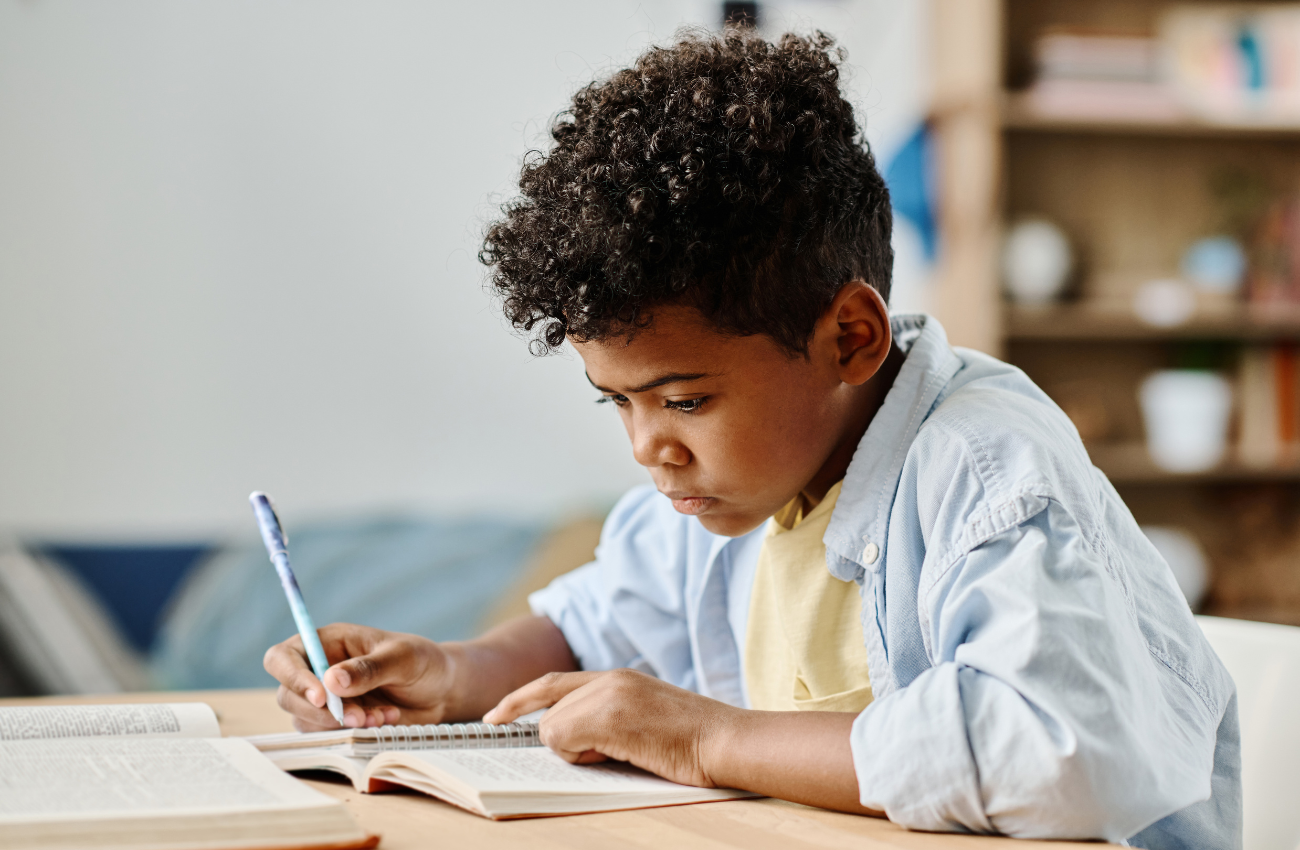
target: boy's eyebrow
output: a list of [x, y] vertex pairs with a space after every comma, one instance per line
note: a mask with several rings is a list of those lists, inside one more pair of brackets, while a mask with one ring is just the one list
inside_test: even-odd
[[[644, 384], [622, 391], [632, 393], [641, 393], [668, 384], [693, 381], [708, 377], [714, 377], [709, 373], [669, 373]], [[595, 384], [587, 374], [588, 381], [595, 388], [603, 392], [617, 394], [617, 391]]]

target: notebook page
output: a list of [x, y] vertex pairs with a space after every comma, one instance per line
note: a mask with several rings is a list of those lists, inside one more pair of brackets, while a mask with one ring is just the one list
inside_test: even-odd
[[337, 806], [337, 802], [283, 773], [246, 742], [234, 739], [97, 738], [0, 742], [0, 824], [47, 819], [56, 817], [178, 815]]
[[411, 751], [382, 757], [372, 764], [371, 774], [377, 778], [384, 778], [383, 771], [390, 762], [396, 771], [403, 767], [419, 771], [424, 763], [482, 792], [617, 793], [680, 790], [684, 787], [627, 764], [614, 762], [585, 765], [572, 765], [545, 747], [509, 749]]
[[172, 704], [140, 704], [0, 707], [0, 741], [14, 740], [79, 738], [109, 736], [151, 737], [220, 737], [220, 729], [215, 715], [208, 705], [201, 703], [176, 703]]

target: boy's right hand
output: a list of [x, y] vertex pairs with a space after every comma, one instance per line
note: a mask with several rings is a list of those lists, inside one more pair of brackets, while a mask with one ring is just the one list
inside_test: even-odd
[[[449, 712], [455, 675], [453, 653], [424, 637], [338, 622], [317, 630], [331, 666], [324, 676], [329, 690], [344, 698], [344, 726], [353, 727], [442, 722]], [[300, 732], [336, 729], [340, 726], [328, 712], [322, 683], [314, 676], [298, 634], [270, 648], [264, 656], [264, 668], [281, 683], [276, 701], [293, 716], [294, 725]]]

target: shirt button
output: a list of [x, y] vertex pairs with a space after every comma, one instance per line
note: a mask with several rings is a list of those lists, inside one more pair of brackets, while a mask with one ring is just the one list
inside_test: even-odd
[[871, 565], [875, 563], [879, 556], [879, 548], [874, 542], [868, 542], [862, 552], [862, 558], [864, 565]]

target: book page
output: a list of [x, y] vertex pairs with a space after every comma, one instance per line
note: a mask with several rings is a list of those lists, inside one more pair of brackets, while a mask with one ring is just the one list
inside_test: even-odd
[[14, 740], [80, 738], [110, 736], [154, 737], [220, 737], [220, 729], [213, 710], [204, 703], [176, 703], [172, 704], [140, 704], [0, 707], [0, 741]]
[[505, 749], [413, 751], [379, 757], [372, 762], [371, 773], [378, 778], [384, 778], [379, 765], [398, 765], [420, 770], [421, 762], [430, 765], [481, 791], [614, 793], [654, 791], [684, 787], [627, 764], [614, 762], [585, 765], [572, 765], [545, 747]]
[[48, 819], [52, 816], [138, 816], [152, 814], [184, 815], [222, 811], [243, 811], [334, 806], [339, 804], [279, 770], [247, 743], [239, 739], [98, 737], [77, 739], [0, 741], [0, 822]]
[[363, 783], [363, 776], [370, 760], [368, 757], [360, 757], [343, 754], [332, 748], [316, 748], [312, 749], [276, 750], [263, 752], [263, 755], [284, 771], [325, 770], [344, 775], [360, 789]]

